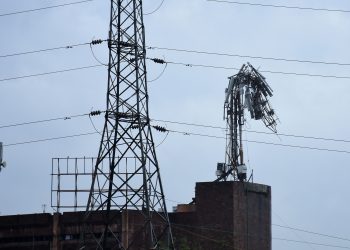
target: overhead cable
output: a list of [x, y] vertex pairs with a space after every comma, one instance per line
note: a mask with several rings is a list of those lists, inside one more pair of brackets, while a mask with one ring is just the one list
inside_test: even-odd
[[306, 244], [321, 246], [336, 248], [343, 249], [350, 249], [350, 247], [335, 245], [321, 243], [315, 242], [305, 241], [289, 239], [276, 237], [272, 237], [273, 240], [277, 240], [290, 242]]
[[[305, 233], [312, 234], [329, 238], [338, 239], [336, 240], [350, 241], [350, 239], [338, 236], [326, 234], [316, 232], [308, 230], [303, 229], [284, 226], [277, 224], [270, 224], [273, 226], [279, 227], [295, 231], [299, 231]], [[231, 233], [231, 231], [226, 230], [222, 230], [214, 228], [202, 227], [189, 226], [185, 225], [178, 224], [176, 225], [182, 226], [191, 227], [195, 228], [204, 229], [221, 232], [227, 233]], [[176, 202], [179, 203], [181, 202]], [[170, 201], [172, 201], [171, 199]]]
[[49, 119], [45, 119], [41, 120], [27, 122], [17, 123], [5, 125], [0, 126], [0, 129], [14, 127], [26, 125], [41, 123], [49, 122], [53, 121], [64, 120], [69, 120], [73, 118], [80, 117], [82, 117], [86, 115], [84, 114], [80, 114], [82, 115], [77, 115], [61, 117]]
[[[0, 83], [1, 82], [26, 78], [35, 77], [46, 75], [62, 73], [71, 71], [75, 71], [80, 70], [104, 66], [106, 65], [98, 64], [96, 65], [92, 65], [74, 68], [53, 71], [41, 73], [33, 74], [4, 78], [0, 79]], [[260, 72], [275, 74], [290, 75], [302, 76], [313, 77], [329, 78], [342, 79], [350, 79], [350, 76], [327, 75], [313, 74], [302, 73], [292, 72], [272, 71], [268, 70], [260, 70]], [[170, 64], [179, 65], [187, 67], [199, 67], [219, 69], [230, 70], [239, 70], [238, 68], [212, 65], [198, 64], [178, 62], [169, 61], [165, 61], [163, 59], [151, 58], [146, 58], [156, 62], [155, 60], [155, 59], [159, 60], [163, 60], [165, 64]]]
[[[262, 141], [248, 140], [242, 140], [244, 141], [252, 143], [270, 145], [277, 146], [294, 148], [305, 149], [320, 151], [325, 151], [329, 152], [342, 153], [350, 154], [350, 151], [333, 149], [304, 146], [297, 145], [285, 144], [269, 142]], [[220, 139], [226, 139], [225, 137], [221, 136], [212, 135], [206, 134], [196, 133], [183, 131], [173, 130], [169, 130], [170, 132], [179, 133], [181, 134], [190, 136], [191, 135], [203, 137], [213, 138]]]
[[207, 0], [205, 1], [211, 2], [226, 3], [230, 4], [243, 5], [253, 6], [266, 7], [278, 8], [293, 9], [302, 10], [317, 11], [336, 12], [346, 13], [350, 13], [350, 10], [337, 9], [319, 8], [310, 7], [294, 6], [281, 5], [265, 4], [260, 3], [244, 2], [237, 1], [217, 0]]
[[301, 232], [305, 233], [312, 234], [329, 238], [331, 238], [346, 241], [350, 241], [350, 239], [338, 236], [326, 234], [316, 232], [308, 230], [297, 228], [286, 226], [284, 226], [276, 224], [272, 224], [272, 226], [283, 228], [287, 229]]
[[148, 49], [153, 49], [171, 51], [190, 53], [202, 54], [209, 55], [215, 55], [219, 56], [236, 57], [244, 58], [257, 59], [267, 60], [280, 61], [291, 62], [300, 63], [321, 64], [331, 65], [346, 66], [350, 66], [350, 63], [333, 62], [321, 61], [308, 60], [294, 59], [283, 58], [273, 57], [267, 57], [257, 56], [247, 55], [218, 52], [203, 51], [197, 50], [183, 49], [175, 48], [161, 47], [153, 46], [149, 46]]
[[144, 15], [149, 15], [153, 14], [159, 10], [162, 6], [165, 0], [161, 0], [160, 4], [152, 11], [150, 12], [144, 13]]
[[[350, 151], [341, 150], [325, 148], [320, 148], [304, 146], [297, 145], [283, 144], [268, 142], [260, 141], [246, 140], [242, 140], [244, 141], [253, 143], [269, 145], [287, 147], [303, 149], [332, 152], [339, 153], [343, 153], [350, 154]], [[68, 138], [77, 137], [88, 135], [97, 134], [100, 132], [98, 131], [94, 131], [96, 132], [91, 132], [80, 134], [70, 135], [66, 136], [49, 138], [43, 139], [32, 140], [28, 141], [13, 143], [8, 144], [4, 144], [4, 146], [12, 146], [17, 145], [34, 143], [38, 142], [49, 141]], [[183, 131], [173, 130], [169, 129], [165, 129], [164, 133], [165, 132], [171, 132], [189, 136], [191, 135], [205, 137], [220, 139], [225, 139], [225, 137], [213, 135], [196, 133]]]
[[196, 237], [207, 240], [212, 242], [219, 243], [217, 244], [221, 246], [219, 247], [228, 247], [228, 248], [232, 247], [231, 244], [226, 243], [221, 240], [216, 239], [214, 238], [208, 237], [202, 234], [196, 233], [192, 230], [187, 230], [182, 227], [183, 226], [178, 226], [177, 224], [173, 223], [171, 223], [172, 227], [174, 227], [178, 229], [176, 230], [180, 230], [186, 233], [186, 234], [190, 234]]
[[90, 2], [95, 1], [93, 0], [84, 0], [82, 1], [72, 2], [63, 4], [55, 5], [44, 7], [43, 7], [32, 9], [23, 10], [6, 13], [4, 13], [0, 14], [0, 17], [15, 15], [20, 14], [24, 14], [24, 13], [40, 11], [49, 9], [62, 7], [74, 5]]
[[[245, 130], [242, 131], [245, 131], [249, 133], [253, 133], [271, 135], [275, 135], [287, 137], [292, 137], [296, 138], [309, 139], [317, 140], [330, 141], [339, 142], [350, 143], [350, 140], [341, 139], [329, 138], [312, 136], [298, 135], [295, 134], [277, 133], [260, 131], [243, 129]], [[218, 129], [227, 130], [225, 129], [227, 128], [218, 126], [203, 124], [194, 123], [175, 121], [167, 120], [155, 119], [151, 119], [154, 121], [164, 122], [169, 123], [183, 125], [189, 126], [200, 127]]]
[[36, 121], [32, 121], [17, 123], [10, 124], [4, 125], [0, 125], [0, 129], [14, 127], [27, 125], [34, 124], [43, 123], [61, 120], [69, 120], [73, 118], [88, 116], [96, 116], [106, 112], [105, 111], [95, 110], [96, 111], [92, 111], [89, 113], [80, 114], [74, 115], [63, 116], [54, 118], [37, 120]]
[[45, 52], [57, 50], [66, 49], [71, 49], [76, 47], [90, 45], [94, 45], [99, 44], [107, 40], [96, 39], [98, 40], [93, 40], [90, 42], [75, 44], [71, 44], [63, 46], [48, 48], [33, 50], [21, 52], [17, 52], [8, 54], [0, 55], [0, 58], [4, 58], [17, 56], [31, 54]]
[[[106, 112], [104, 111], [97, 110], [95, 111], [91, 111], [90, 113], [86, 113], [74, 115], [69, 115], [46, 119], [16, 123], [3, 125], [0, 125], [0, 129], [14, 127], [27, 125], [34, 124], [43, 123], [61, 120], [69, 120], [73, 118], [88, 116], [94, 116], [99, 115]], [[254, 133], [270, 135], [276, 135], [280, 136], [297, 138], [308, 139], [328, 141], [339, 142], [350, 143], [350, 140], [331, 138], [319, 137], [293, 134], [279, 133], [266, 132], [262, 131], [250, 130], [243, 130], [249, 133]], [[151, 121], [168, 123], [175, 124], [190, 126], [217, 129], [226, 130], [226, 128], [224, 127], [217, 126], [205, 124], [192, 123], [188, 122], [176, 121], [160, 119], [151, 119]], [[155, 129], [161, 132], [168, 132], [159, 126], [154, 126]], [[223, 137], [218, 137], [221, 138]]]
[[61, 120], [69, 120], [73, 118], [83, 117], [85, 116], [89, 116], [89, 117], [101, 115], [102, 113], [106, 113], [106, 111], [95, 110], [88, 113], [84, 113], [75, 115], [69, 115], [52, 118], [46, 119], [37, 120], [33, 121], [22, 122], [9, 124], [4, 125], [0, 125], [0, 129], [15, 127], [28, 125], [35, 124], [44, 123]]
[[[273, 240], [278, 240], [291, 242], [298, 243], [315, 245], [322, 246], [337, 248], [344, 249], [350, 249], [349, 247], [345, 246], [334, 245], [321, 243], [317, 242], [313, 242], [297, 240], [282, 238], [276, 237], [272, 237]], [[232, 234], [232, 231], [227, 230], [223, 230], [215, 228], [209, 227], [203, 227], [187, 225], [182, 224], [172, 223], [175, 227], [182, 228], [194, 228], [203, 230], [214, 231], [225, 233]], [[198, 234], [197, 236], [202, 237], [202, 236]], [[253, 236], [247, 235], [248, 237], [252, 237]]]
[[80, 70], [94, 68], [104, 66], [100, 64], [96, 65], [92, 65], [80, 67], [75, 68], [71, 68], [60, 70], [53, 71], [41, 73], [35, 74], [25, 75], [12, 77], [0, 79], [0, 82], [4, 82], [7, 81], [20, 79], [34, 77], [42, 76], [46, 75], [62, 73], [67, 72]]
[[98, 133], [95, 130], [94, 132], [90, 132], [77, 134], [64, 136], [56, 137], [47, 138], [41, 139], [32, 140], [20, 142], [6, 144], [2, 145], [8, 147], [10, 146], [14, 146], [18, 145], [29, 144], [41, 142], [57, 140], [71, 138], [84, 136], [96, 134]]
[[[269, 70], [259, 70], [259, 72], [269, 73], [273, 74], [292, 75], [299, 76], [316, 77], [327, 78], [346, 79], [350, 79], [350, 76], [327, 75], [315, 74], [302, 73], [292, 72], [272, 71]], [[240, 70], [239, 68], [222, 66], [213, 65], [199, 64], [187, 63], [181, 62], [167, 61], [163, 60], [161, 64], [165, 63], [170, 64], [179, 65], [187, 67], [194, 67], [211, 68], [215, 69], [234, 70]], [[156, 63], [160, 63], [161, 62], [156, 62], [163, 59], [155, 58], [146, 58]]]
[[[292, 62], [301, 63], [322, 64], [329, 65], [346, 66], [350, 66], [350, 63], [319, 61], [310, 60], [292, 59], [284, 58], [270, 57], [254, 56], [250, 55], [234, 54], [226, 53], [195, 50], [185, 49], [173, 48], [150, 46], [146, 49], [155, 50], [153, 49], [161, 50], [181, 52], [190, 53], [201, 54], [221, 56], [234, 57], [246, 58], [255, 59], [270, 60], [279, 61]], [[48, 51], [64, 49], [69, 49], [80, 46], [89, 45], [96, 45], [91, 42], [85, 42], [87, 43], [73, 44], [58, 47], [46, 48], [35, 50], [21, 52], [17, 52], [9, 54], [0, 55], [0, 58], [4, 58], [35, 53], [39, 53]], [[100, 40], [104, 42], [108, 40], [106, 40]]]

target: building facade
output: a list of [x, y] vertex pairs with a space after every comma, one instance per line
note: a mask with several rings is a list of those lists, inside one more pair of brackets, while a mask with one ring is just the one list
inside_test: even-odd
[[[181, 204], [174, 208], [174, 212], [169, 213], [175, 243], [178, 250], [224, 250], [228, 249], [241, 250], [271, 250], [271, 187], [255, 183], [227, 181], [228, 182], [202, 182], [196, 184], [194, 200], [189, 204]], [[45, 249], [62, 250], [79, 249], [80, 243], [80, 233], [84, 226], [84, 212], [67, 212], [51, 214], [46, 213], [8, 216], [0, 216], [0, 250], [29, 249], [34, 249], [38, 250]], [[136, 233], [142, 223], [142, 219], [137, 211], [130, 210], [119, 212], [114, 210], [116, 222], [113, 226], [116, 234], [120, 236], [121, 242], [130, 241]], [[90, 223], [96, 236], [104, 231], [104, 215], [102, 211], [92, 215]], [[94, 239], [85, 239], [87, 249], [95, 249]], [[132, 250], [140, 249], [138, 242], [143, 237], [138, 237]], [[115, 246], [109, 246], [109, 249], [119, 249]], [[161, 242], [159, 249], [163, 249]]]

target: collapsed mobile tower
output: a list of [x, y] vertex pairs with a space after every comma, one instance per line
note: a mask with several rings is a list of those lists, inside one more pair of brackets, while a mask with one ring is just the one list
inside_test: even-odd
[[216, 173], [217, 177], [216, 181], [224, 180], [225, 181], [231, 176], [235, 180], [245, 181], [247, 178], [247, 168], [244, 162], [242, 135], [244, 125], [246, 121], [245, 116], [245, 109], [249, 112], [251, 119], [262, 120], [266, 127], [276, 133], [276, 122], [278, 119], [268, 100], [268, 98], [272, 96], [272, 89], [267, 83], [264, 76], [263, 76], [250, 64], [248, 63], [243, 65], [237, 74], [229, 77], [229, 84], [225, 91], [224, 112], [224, 119], [227, 123], [226, 146], [225, 163], [218, 163]]

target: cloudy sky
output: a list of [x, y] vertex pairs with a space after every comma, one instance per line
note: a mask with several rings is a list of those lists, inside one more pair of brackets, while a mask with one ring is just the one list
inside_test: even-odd
[[[246, 132], [244, 148], [249, 171], [254, 170], [254, 181], [272, 186], [273, 249], [336, 249], [319, 245], [290, 242], [284, 239], [330, 245], [350, 247], [349, 241], [318, 236], [279, 227], [291, 227], [350, 239], [349, 228], [349, 185], [350, 136], [348, 132], [350, 84], [350, 12], [304, 10], [223, 3], [201, 0], [165, 0], [159, 10], [145, 17], [147, 46], [221, 53], [241, 56], [224, 56], [190, 53], [160, 49], [148, 49], [148, 56], [186, 64], [198, 64], [232, 68], [238, 68], [248, 61], [261, 71], [274, 91], [274, 95], [270, 100], [280, 120], [277, 129], [282, 134], [334, 139], [324, 140]], [[16, 143], [91, 132], [95, 131], [88, 116], [22, 126], [3, 127], [6, 125], [88, 113], [92, 110], [104, 110], [107, 81], [107, 68], [99, 67], [11, 80], [5, 79], [100, 64], [92, 55], [89, 45], [15, 56], [4, 56], [9, 54], [86, 43], [98, 38], [106, 39], [108, 34], [109, 0], [99, 0], [45, 10], [12, 15], [2, 15], [7, 13], [68, 3], [62, 0], [1, 0], [0, 25], [1, 38], [0, 43], [0, 140], [5, 144], [3, 156], [8, 165], [0, 174], [0, 215], [42, 212], [42, 205], [47, 204], [46, 210], [52, 212], [50, 207], [51, 159], [55, 157], [80, 157], [97, 155], [100, 138], [99, 134], [10, 146]], [[226, 78], [238, 72], [233, 69], [193, 67], [169, 64], [163, 73], [164, 66], [148, 61], [148, 80], [158, 79], [149, 83], [150, 115], [153, 119], [209, 125], [224, 127], [223, 114], [224, 90], [229, 82]], [[178, 202], [185, 203], [191, 201], [196, 182], [214, 180], [216, 163], [224, 161], [225, 140], [182, 133], [169, 133], [166, 139], [154, 131], [158, 157], [169, 209]], [[350, 10], [350, 2], [343, 0], [310, 1], [294, 0], [251, 0], [252, 3], [309, 7], [327, 9]], [[180, 125], [167, 122], [154, 122], [173, 130], [221, 137], [226, 134], [223, 130]], [[108, 52], [106, 43], [93, 47], [95, 58], [106, 63]], [[247, 119], [246, 130], [269, 132], [260, 122]], [[144, 1], [144, 13], [150, 13], [160, 5], [161, 0]], [[102, 129], [103, 117], [97, 117], [92, 120], [97, 129]], [[262, 144], [267, 143], [299, 146], [297, 147]], [[289, 61], [257, 58], [292, 59]], [[295, 61], [312, 61], [316, 63], [297, 62]], [[324, 76], [304, 76], [307, 74]]]

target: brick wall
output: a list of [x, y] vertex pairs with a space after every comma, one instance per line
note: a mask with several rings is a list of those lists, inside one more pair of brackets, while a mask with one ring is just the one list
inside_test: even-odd
[[[195, 197], [195, 204], [183, 206], [177, 212], [169, 213], [169, 218], [172, 224], [172, 230], [177, 250], [224, 250], [228, 249], [241, 250], [271, 250], [271, 188], [265, 185], [239, 182], [204, 182], [196, 184]], [[7, 216], [0, 216], [0, 250], [27, 249], [44, 249], [63, 250], [77, 249], [80, 243], [80, 232], [83, 227], [83, 219], [85, 212], [72, 212], [60, 214], [38, 214]], [[146, 236], [140, 230], [144, 224], [144, 218], [139, 212], [130, 210], [126, 212], [111, 211], [111, 217], [107, 219], [103, 212], [92, 213], [89, 223], [93, 232], [98, 235], [104, 232], [104, 222], [108, 220], [113, 221], [112, 230], [121, 235], [121, 241], [130, 243], [131, 236], [137, 236], [130, 250], [139, 250]], [[153, 222], [157, 234], [161, 235], [164, 230], [164, 224], [162, 227], [161, 213], [154, 213]], [[97, 248], [93, 239], [87, 238], [86, 250]], [[115, 241], [107, 241], [108, 246], [115, 246]], [[163, 238], [163, 244], [167, 239]]]
[[265, 185], [240, 182], [208, 182], [204, 183], [197, 183], [196, 188], [196, 201], [197, 225], [200, 229], [201, 239], [201, 249], [224, 249], [247, 250], [271, 250], [271, 188]]

